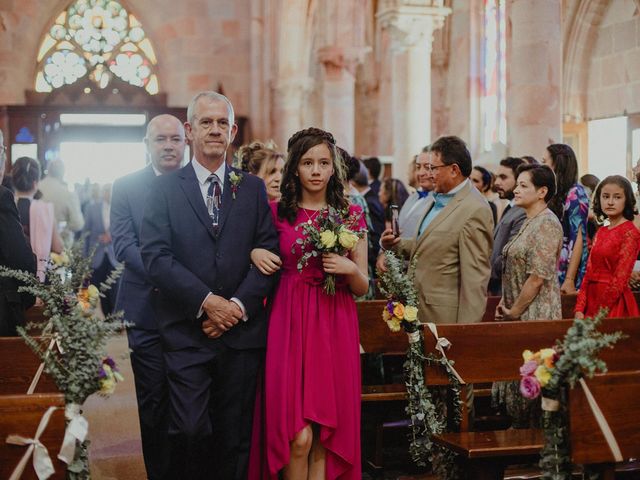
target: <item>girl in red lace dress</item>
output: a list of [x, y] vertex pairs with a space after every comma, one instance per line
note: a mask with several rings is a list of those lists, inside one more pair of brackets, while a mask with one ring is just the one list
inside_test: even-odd
[[616, 175], [605, 178], [595, 190], [593, 212], [600, 222], [608, 218], [609, 224], [600, 228], [595, 235], [584, 278], [577, 299], [575, 313], [577, 318], [591, 317], [597, 314], [600, 308], [605, 307], [609, 309], [608, 317], [640, 316], [640, 312], [628, 284], [634, 264], [640, 250], [640, 233], [633, 223], [634, 216], [637, 212], [635, 198], [629, 181], [621, 176]]
[[[360, 456], [360, 368], [358, 320], [353, 295], [360, 296], [368, 291], [367, 262], [367, 239], [362, 237], [348, 257], [331, 254], [314, 257], [299, 271], [297, 265], [302, 255], [299, 242], [304, 238], [300, 224], [317, 225], [317, 219], [328, 205], [341, 210], [349, 208], [349, 216], [359, 219], [359, 228], [367, 229], [360, 207], [349, 204], [344, 195], [345, 170], [331, 134], [315, 127], [295, 133], [290, 139], [281, 190], [282, 196], [278, 203], [271, 203], [274, 220], [280, 238], [280, 258], [264, 250], [252, 252], [252, 261], [263, 274], [271, 274], [280, 269], [280, 280], [273, 299], [269, 320], [264, 385], [257, 399], [249, 473], [250, 480], [264, 479], [275, 480], [281, 472], [284, 479], [325, 480], [357, 480], [361, 479]], [[335, 295], [329, 295], [323, 291], [324, 275], [328, 273], [336, 275]]]

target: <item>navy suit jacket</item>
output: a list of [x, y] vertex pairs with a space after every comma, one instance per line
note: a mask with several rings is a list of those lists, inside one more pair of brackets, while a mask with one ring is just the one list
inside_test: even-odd
[[[236, 297], [244, 304], [249, 321], [241, 321], [219, 338], [228, 346], [237, 349], [260, 348], [265, 346], [267, 322], [264, 304], [274, 282], [274, 277], [261, 274], [251, 263], [250, 253], [253, 248], [263, 248], [278, 253], [278, 236], [272, 219], [263, 181], [259, 178], [226, 166], [219, 227], [215, 231], [204, 202], [195, 172], [191, 163], [176, 172], [156, 178], [147, 199], [141, 228], [141, 252], [143, 261], [151, 281], [160, 290], [155, 307], [160, 330], [167, 348], [171, 350], [192, 347], [212, 347], [216, 341], [208, 338], [201, 330], [201, 320], [196, 317], [208, 292], [228, 299]], [[231, 170], [242, 176], [234, 197], [229, 177]]]
[[87, 232], [88, 234], [85, 240], [85, 254], [88, 255], [95, 246], [95, 251], [92, 260], [92, 268], [98, 268], [101, 264], [105, 255], [114, 267], [117, 265], [112, 243], [101, 243], [98, 238], [106, 232], [103, 216], [103, 204], [101, 200], [100, 202], [93, 202], [88, 205], [85, 211], [84, 218], [85, 222], [83, 232]]
[[147, 330], [158, 330], [151, 301], [153, 288], [147, 276], [140, 253], [140, 231], [146, 197], [156, 176], [151, 164], [143, 169], [116, 180], [113, 185], [110, 218], [110, 227], [115, 255], [119, 262], [124, 262], [125, 267], [121, 277], [116, 302], [115, 311], [123, 310], [125, 320], [135, 325], [135, 327]]

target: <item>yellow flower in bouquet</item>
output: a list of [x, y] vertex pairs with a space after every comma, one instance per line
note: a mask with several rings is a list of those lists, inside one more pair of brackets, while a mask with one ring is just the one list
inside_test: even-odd
[[405, 307], [404, 312], [404, 319], [409, 322], [415, 322], [417, 319], [417, 315], [418, 311], [417, 307], [409, 305]]
[[94, 285], [90, 285], [86, 288], [82, 288], [78, 291], [77, 296], [78, 303], [82, 309], [85, 314], [90, 314], [92, 309], [95, 308], [99, 299], [99, 290]]
[[68, 255], [64, 252], [60, 254], [58, 254], [53, 252], [50, 254], [50, 258], [53, 263], [56, 267], [61, 267], [68, 266], [70, 260]]
[[386, 307], [383, 311], [382, 316], [384, 321], [387, 322], [391, 320], [393, 318], [390, 312], [389, 312]]
[[524, 361], [527, 362], [531, 360], [532, 360], [534, 355], [532, 351], [527, 349], [523, 351], [522, 356]]
[[343, 226], [340, 229], [338, 237], [340, 245], [348, 250], [352, 250], [357, 245], [359, 238], [356, 234]]
[[545, 387], [547, 385], [551, 378], [551, 372], [543, 365], [541, 365], [536, 368], [534, 375], [539, 382], [541, 387]]
[[401, 324], [400, 320], [394, 317], [394, 318], [386, 322], [391, 332], [399, 332], [401, 329]]
[[328, 249], [334, 247], [336, 243], [337, 239], [336, 235], [333, 231], [329, 230], [325, 230], [320, 233], [320, 240], [323, 246]]
[[404, 317], [405, 308], [403, 304], [399, 302], [395, 302], [393, 309], [393, 313], [396, 318], [400, 320], [402, 320]]

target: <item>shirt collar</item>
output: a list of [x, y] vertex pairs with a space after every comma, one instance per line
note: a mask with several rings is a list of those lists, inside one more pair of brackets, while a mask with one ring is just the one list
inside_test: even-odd
[[512, 198], [512, 199], [508, 201], [508, 205], [511, 207], [514, 207], [515, 203], [515, 199]]
[[199, 183], [203, 186], [207, 181], [208, 177], [213, 173], [217, 175], [220, 180], [221, 186], [221, 190], [224, 183], [224, 178], [226, 167], [226, 162], [223, 161], [219, 168], [215, 172], [211, 172], [197, 161], [197, 160], [194, 156], [192, 163], [197, 178]]
[[469, 184], [469, 179], [467, 178], [461, 183], [449, 191], [446, 195], [454, 195], [460, 191], [468, 182]]

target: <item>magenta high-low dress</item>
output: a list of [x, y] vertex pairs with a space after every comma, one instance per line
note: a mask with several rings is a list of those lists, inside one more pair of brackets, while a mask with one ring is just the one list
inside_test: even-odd
[[[324, 274], [320, 258], [312, 258], [300, 273], [296, 268], [301, 254], [295, 239], [303, 238], [302, 230], [296, 231], [295, 226], [316, 217], [316, 211], [299, 209], [294, 225], [277, 217], [277, 203], [271, 206], [280, 241], [280, 255], [283, 261], [280, 280], [273, 302], [269, 322], [264, 384], [257, 400], [249, 475], [249, 479], [277, 479], [278, 472], [289, 463], [290, 443], [298, 432], [311, 423], [319, 425], [319, 437], [326, 450], [326, 479], [360, 479], [360, 409], [361, 383], [358, 324], [355, 303], [345, 281], [338, 276], [335, 295], [326, 295], [323, 290]], [[350, 214], [359, 216], [361, 229], [367, 228], [360, 207], [350, 206]]]

